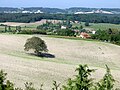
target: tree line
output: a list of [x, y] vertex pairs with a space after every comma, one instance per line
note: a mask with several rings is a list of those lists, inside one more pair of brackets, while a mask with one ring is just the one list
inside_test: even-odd
[[88, 22], [93, 23], [109, 23], [116, 24], [120, 24], [120, 15], [118, 14], [119, 15], [114, 14], [110, 15], [106, 14], [83, 14], [79, 15], [78, 13], [78, 15], [72, 14], [38, 14], [30, 13], [32, 14], [28, 13], [30, 14], [24, 13], [0, 13], [0, 22], [20, 22], [27, 23], [31, 22], [40, 21], [42, 19], [48, 19], [63, 20], [68, 20], [68, 19], [72, 21]]
[[93, 34], [91, 38], [94, 39], [103, 41], [108, 42], [110, 42], [114, 44], [120, 45], [120, 31], [119, 31], [116, 29], [109, 28], [109, 29], [105, 31], [104, 29], [104, 31], [100, 30], [96, 31], [96, 34]]

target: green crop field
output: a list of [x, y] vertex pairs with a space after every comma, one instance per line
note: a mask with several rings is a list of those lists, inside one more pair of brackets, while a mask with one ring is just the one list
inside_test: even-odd
[[106, 30], [110, 28], [116, 29], [120, 30], [120, 23], [119, 25], [113, 24], [102, 23], [96, 24], [91, 23], [90, 26], [91, 24], [90, 28], [94, 28], [96, 30], [101, 29], [102, 30]]
[[2, 31], [6, 28], [4, 26], [0, 26], [0, 31]]
[[[5, 26], [0, 26], [0, 31], [5, 31]], [[15, 26], [11, 26], [11, 30], [15, 30], [17, 28]], [[8, 26], [7, 29], [8, 31]]]
[[36, 27], [39, 25], [37, 24], [33, 23], [31, 24], [27, 24], [21, 25], [22, 30], [36, 30]]
[[103, 23], [94, 24], [96, 23], [90, 23], [90, 26], [86, 27], [84, 24], [84, 22], [83, 22], [80, 24], [73, 24], [73, 26], [79, 26], [80, 28], [81, 25], [85, 28], [88, 28], [93, 30], [97, 30], [101, 29], [102, 30], [106, 30], [110, 28], [117, 29], [120, 31], [120, 24], [116, 25], [118, 24], [115, 24]]

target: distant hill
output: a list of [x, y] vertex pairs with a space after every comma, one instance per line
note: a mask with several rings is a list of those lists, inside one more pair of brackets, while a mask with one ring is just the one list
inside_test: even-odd
[[[83, 14], [86, 14], [86, 12], [91, 12], [92, 13], [93, 12], [94, 14], [94, 11], [99, 13], [103, 13], [110, 14], [110, 13], [115, 14], [120, 14], [120, 8], [90, 8], [78, 7], [74, 7], [66, 9], [52, 8], [35, 7], [23, 8], [25, 7], [21, 8], [17, 8], [7, 7], [0, 7], [0, 13], [42, 13], [57, 14], [59, 13], [64, 14], [74, 14], [78, 12], [83, 12]], [[99, 11], [101, 12], [98, 12]]]

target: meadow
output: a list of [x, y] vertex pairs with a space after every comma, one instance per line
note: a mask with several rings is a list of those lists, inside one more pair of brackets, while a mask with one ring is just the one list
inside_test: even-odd
[[[23, 86], [25, 82], [33, 82], [37, 88], [38, 87], [39, 87], [42, 82], [44, 85], [45, 90], [49, 90], [49, 89], [52, 85], [53, 80], [55, 80], [60, 83], [64, 84], [69, 77], [74, 77], [72, 76], [76, 74], [75, 72], [75, 68], [80, 64], [87, 64], [92, 68], [99, 69], [91, 76], [98, 79], [99, 80], [105, 73], [105, 64], [106, 64], [111, 68], [113, 76], [114, 76], [117, 81], [120, 81], [120, 76], [119, 78], [120, 70], [120, 46], [115, 45], [113, 44], [95, 41], [76, 40], [72, 39], [57, 38], [41, 35], [36, 35], [35, 36], [41, 37], [46, 43], [48, 47], [49, 51], [50, 54], [55, 55], [55, 58], [43, 58], [28, 54], [32, 52], [33, 51], [27, 52], [24, 51], [24, 45], [27, 39], [31, 37], [35, 35], [31, 35], [26, 35], [6, 34], [0, 34], [0, 61], [0, 69], [6, 70], [4, 71], [8, 73], [8, 79], [14, 82], [16, 86], [21, 87]], [[116, 82], [116, 87], [120, 86], [120, 82]]]
[[86, 29], [91, 30], [95, 30], [95, 31], [100, 29], [101, 30], [108, 30], [110, 28], [114, 29], [118, 29], [120, 32], [120, 24], [116, 24], [104, 23], [90, 23], [90, 26], [85, 26], [85, 23], [83, 22], [80, 23], [82, 24], [73, 24], [73, 26], [77, 26], [80, 27], [81, 25]]
[[4, 26], [0, 26], [0, 31], [5, 30], [5, 27]]

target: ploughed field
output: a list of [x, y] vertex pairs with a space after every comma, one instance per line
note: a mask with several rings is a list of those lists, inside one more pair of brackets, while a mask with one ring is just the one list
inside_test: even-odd
[[[94, 80], [99, 80], [105, 73], [105, 64], [107, 64], [111, 69], [113, 75], [118, 82], [116, 82], [116, 87], [120, 85], [120, 58], [120, 46], [115, 45], [107, 43], [94, 41], [76, 40], [64, 39], [38, 35], [37, 36], [42, 38], [46, 43], [48, 47], [49, 51], [49, 54], [54, 55], [55, 55], [55, 58], [42, 58], [32, 55], [31, 55], [24, 51], [24, 45], [28, 37], [29, 38], [33, 36], [34, 35], [20, 35], [4, 34], [0, 34], [0, 69], [1, 69], [8, 73], [7, 78], [13, 82], [14, 82], [17, 87], [23, 87], [25, 82], [33, 82], [35, 86], [40, 87], [41, 82], [42, 84], [43, 82], [45, 90], [49, 90], [51, 89], [53, 80], [59, 81], [57, 82], [65, 84], [66, 80], [76, 74], [75, 72], [75, 68], [80, 64], [88, 64], [91, 68], [98, 69], [91, 77], [98, 78]], [[32, 52], [31, 50], [29, 53]]]

